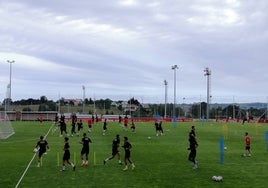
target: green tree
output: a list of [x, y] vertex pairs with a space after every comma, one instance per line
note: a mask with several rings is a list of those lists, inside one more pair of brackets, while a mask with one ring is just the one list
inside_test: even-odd
[[48, 110], [51, 111], [56, 111], [57, 107], [56, 108], [56, 103], [53, 101], [48, 101], [47, 104]]
[[44, 104], [40, 104], [38, 110], [39, 111], [47, 111], [47, 106]]
[[41, 96], [40, 99], [41, 104], [45, 104], [48, 100], [46, 96]]
[[29, 107], [26, 107], [21, 110], [23, 111], [31, 111], [33, 110]]

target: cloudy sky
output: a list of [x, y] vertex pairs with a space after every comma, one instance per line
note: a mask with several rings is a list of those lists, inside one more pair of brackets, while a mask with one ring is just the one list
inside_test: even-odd
[[40, 98], [43, 94], [49, 99], [56, 100], [60, 97], [69, 98], [83, 98], [83, 84], [87, 98], [109, 98], [113, 100], [126, 100], [133, 97], [143, 102], [155, 102], [164, 103], [165, 97], [164, 79], [168, 82], [167, 89], [168, 102], [172, 102], [174, 93], [174, 72], [171, 68], [173, 64], [179, 67], [176, 71], [176, 103], [206, 101], [207, 89], [207, 78], [204, 74], [204, 70], [207, 66], [211, 72], [211, 102], [267, 102], [268, 90], [267, 82], [268, 58], [268, 0], [115, 0], [49, 0], [0, 0], [0, 98], [1, 102], [6, 96], [10, 73], [10, 65], [6, 60], [15, 61], [12, 65], [12, 101], [30, 98]]

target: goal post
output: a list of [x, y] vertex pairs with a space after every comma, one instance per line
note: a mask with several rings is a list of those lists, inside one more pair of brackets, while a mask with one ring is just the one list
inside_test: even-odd
[[7, 115], [6, 112], [0, 112], [0, 139], [6, 139], [13, 135], [14, 134], [15, 134], [12, 124]]

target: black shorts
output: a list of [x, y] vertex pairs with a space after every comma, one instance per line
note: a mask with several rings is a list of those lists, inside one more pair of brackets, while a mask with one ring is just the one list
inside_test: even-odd
[[120, 152], [117, 150], [112, 150], [112, 155], [114, 156], [118, 153]]
[[39, 150], [38, 156], [41, 157], [46, 151], [47, 150]]
[[250, 150], [250, 146], [245, 146], [245, 150]]
[[70, 158], [70, 152], [66, 152], [66, 150], [63, 156], [63, 160], [69, 160]]
[[87, 148], [82, 148], [81, 153], [81, 155], [85, 154], [88, 155], [89, 153], [89, 149]]
[[130, 158], [130, 151], [125, 151], [125, 159]]

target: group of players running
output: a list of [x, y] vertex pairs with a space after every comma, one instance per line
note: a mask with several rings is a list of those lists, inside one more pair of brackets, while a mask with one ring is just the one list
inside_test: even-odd
[[[64, 152], [62, 160], [62, 167], [60, 171], [65, 171], [66, 169], [66, 165], [69, 164], [73, 169], [74, 172], [76, 168], [76, 167], [74, 163], [70, 160], [70, 147], [68, 135], [66, 129], [65, 115], [61, 115], [61, 117], [56, 116], [55, 119], [55, 124], [56, 126], [57, 124], [60, 129], [60, 136], [62, 137], [63, 133], [65, 133], [64, 142], [64, 146], [63, 148]], [[80, 142], [81, 145], [82, 143], [82, 148], [80, 154], [81, 162], [82, 160], [81, 166], [88, 166], [89, 144], [92, 143], [91, 139], [85, 134], [87, 133], [83, 133], [83, 136]], [[124, 171], [128, 170], [128, 163], [131, 164], [133, 170], [135, 169], [135, 165], [131, 159], [130, 150], [132, 147], [131, 143], [129, 142], [128, 137], [124, 137], [124, 144], [121, 146], [124, 148], [125, 154], [124, 160], [125, 166]], [[35, 150], [38, 151], [38, 160], [37, 167], [40, 167], [41, 161], [41, 159], [44, 153], [46, 153], [47, 149], [49, 150], [49, 148], [48, 143], [43, 136], [40, 136], [40, 140], [36, 143]], [[103, 163], [106, 164], [106, 162], [112, 159], [116, 156], [118, 156], [118, 160], [119, 164], [122, 164], [119, 150], [120, 144], [120, 136], [118, 133], [115, 138], [112, 142], [112, 155], [104, 160]], [[80, 132], [80, 131], [83, 127], [82, 120], [77, 121], [77, 117], [74, 113], [71, 117], [71, 127], [72, 125], [71, 133], [72, 137], [75, 133], [78, 137]], [[88, 119], [88, 132], [91, 132], [92, 123], [92, 119]], [[133, 121], [132, 120], [132, 124], [131, 128], [133, 131], [133, 125], [135, 131], [135, 125]], [[106, 125], [106, 121], [105, 119], [104, 124], [106, 128], [102, 128], [105, 132], [107, 128]], [[75, 127], [77, 123], [78, 130], [77, 134], [75, 131]], [[52, 131], [54, 131], [58, 128], [56, 127], [57, 128]]]

